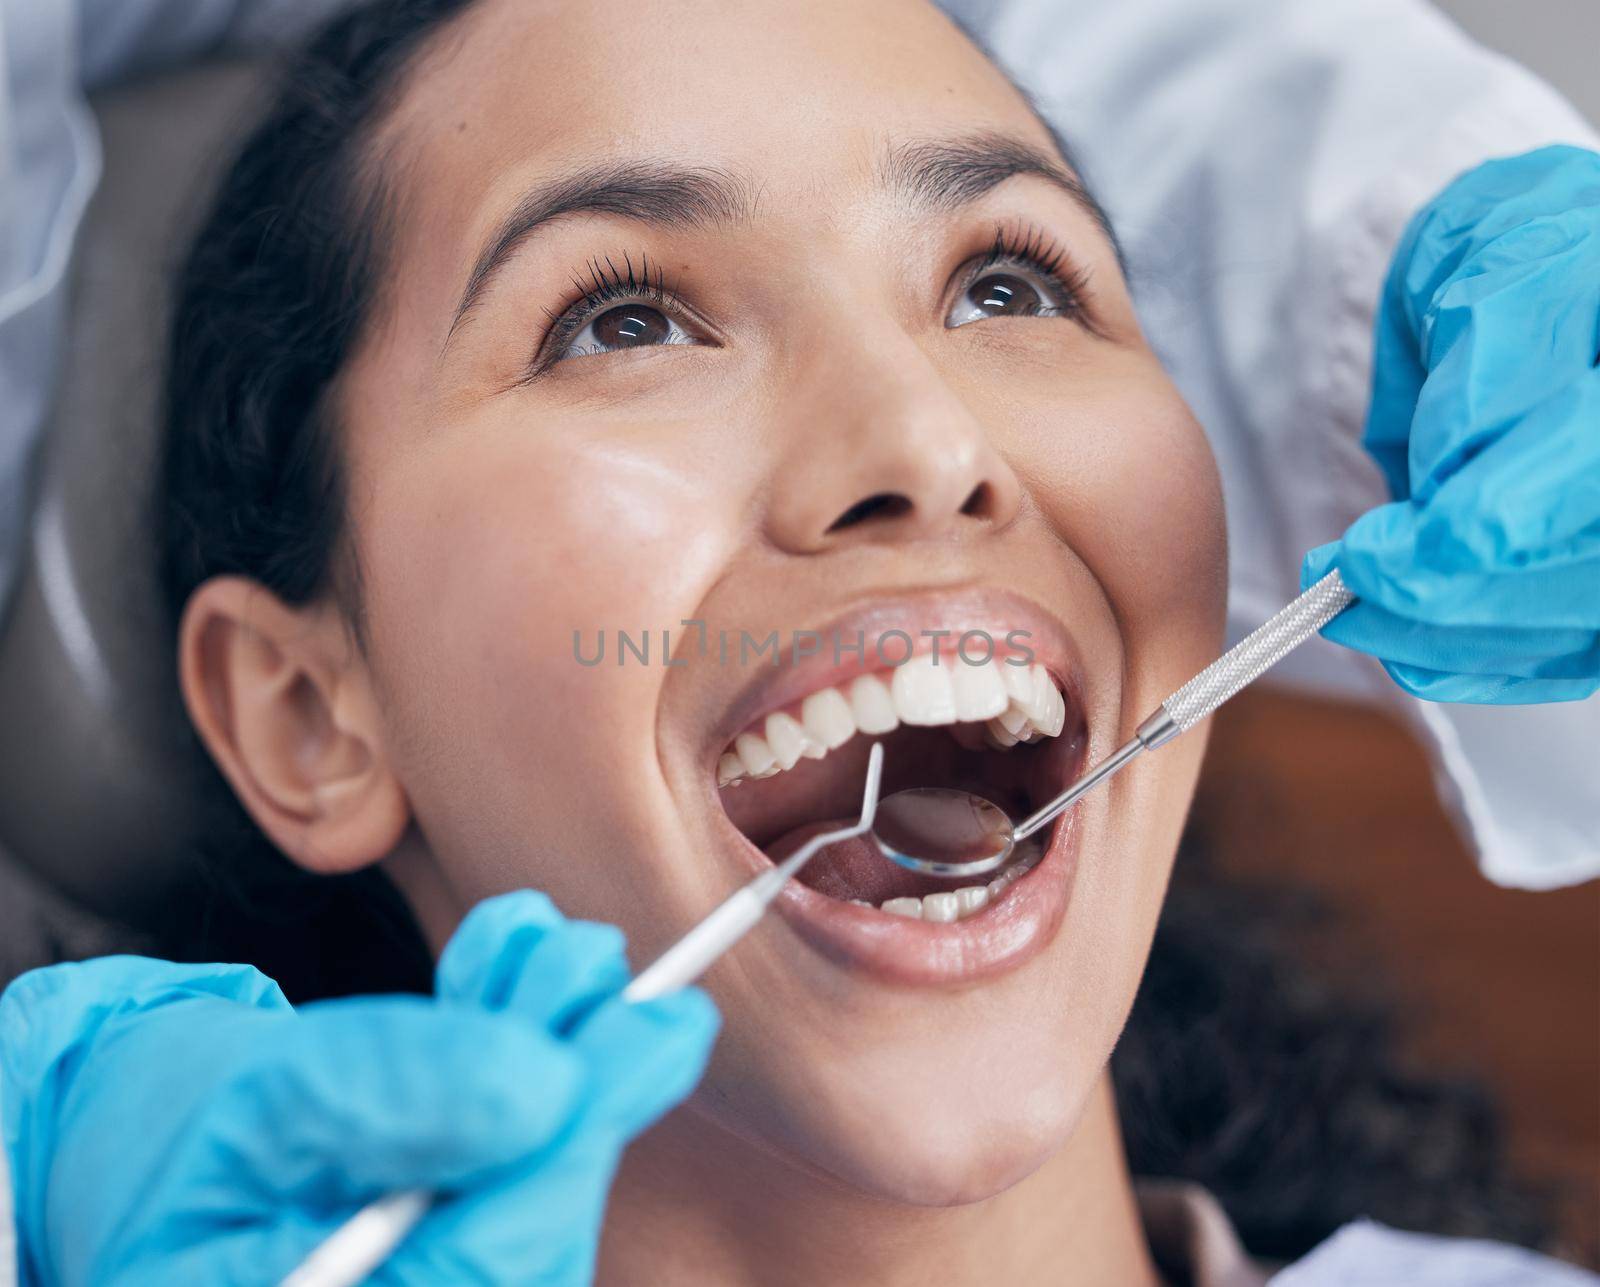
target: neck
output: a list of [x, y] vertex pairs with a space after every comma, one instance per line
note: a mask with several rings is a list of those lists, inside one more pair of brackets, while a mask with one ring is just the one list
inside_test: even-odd
[[1104, 1075], [1068, 1145], [1030, 1176], [993, 1198], [955, 1208], [909, 1207], [847, 1191], [756, 1149], [689, 1110], [680, 1110], [635, 1142], [626, 1155], [609, 1202], [597, 1281], [603, 1285], [642, 1282], [736, 1287], [743, 1284], [949, 1284], [1059, 1281], [1151, 1287], [1159, 1281], [1149, 1256], [1124, 1159], [1109, 1079]]

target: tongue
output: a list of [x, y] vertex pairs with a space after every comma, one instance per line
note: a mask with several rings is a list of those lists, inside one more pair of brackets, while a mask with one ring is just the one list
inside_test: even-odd
[[[831, 844], [812, 858], [796, 879], [820, 893], [841, 900], [860, 899], [876, 905], [887, 899], [908, 896], [919, 897], [927, 893], [952, 888], [952, 882], [914, 873], [887, 860], [869, 837], [862, 836]], [[766, 848], [767, 854], [779, 863], [812, 837], [823, 832], [852, 826], [853, 818], [812, 822], [790, 830]]]

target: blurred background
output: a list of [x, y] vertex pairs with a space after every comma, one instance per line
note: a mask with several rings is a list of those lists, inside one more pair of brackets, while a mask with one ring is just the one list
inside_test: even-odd
[[[1416, 1061], [1485, 1081], [1505, 1107], [1513, 1157], [1525, 1174], [1564, 1185], [1568, 1253], [1600, 1266], [1600, 882], [1541, 895], [1499, 889], [1482, 878], [1446, 813], [1432, 803], [1429, 762], [1406, 728], [1379, 711], [1329, 703], [1263, 687], [1239, 697], [1218, 716], [1193, 820], [1209, 849], [1231, 874], [1276, 885], [1297, 884], [1315, 892], [1335, 913], [1315, 951], [1335, 971], [1393, 981]], [[1477, 38], [1538, 70], [1593, 119], [1600, 122], [1600, 0], [1542, 0], [1514, 5], [1498, 0], [1439, 0], [1441, 6]], [[139, 946], [44, 888], [7, 859], [0, 842], [0, 978], [43, 960]]]
[[1435, 0], [1436, 5], [1482, 43], [1502, 52], [1533, 69], [1558, 88], [1592, 120], [1600, 120], [1600, 6], [1595, 0], [1526, 0], [1522, 3], [1510, 3], [1505, 0]]

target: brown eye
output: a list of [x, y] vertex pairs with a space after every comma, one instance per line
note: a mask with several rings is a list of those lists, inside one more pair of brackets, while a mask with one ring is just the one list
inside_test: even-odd
[[702, 340], [687, 331], [666, 309], [641, 299], [617, 303], [591, 314], [553, 360], [611, 353], [631, 349], [700, 344]]
[[594, 320], [592, 324], [595, 341], [606, 350], [658, 344], [668, 341], [672, 331], [671, 324], [663, 313], [649, 305], [627, 304], [610, 309]]
[[973, 283], [966, 292], [966, 302], [973, 308], [988, 316], [1011, 315], [1035, 315], [1045, 306], [1039, 293], [1029, 282], [1010, 274], [996, 273], [988, 275]]
[[983, 267], [956, 299], [945, 319], [946, 326], [952, 328], [997, 317], [1054, 317], [1070, 311], [1072, 295], [1053, 275], [1023, 265]]

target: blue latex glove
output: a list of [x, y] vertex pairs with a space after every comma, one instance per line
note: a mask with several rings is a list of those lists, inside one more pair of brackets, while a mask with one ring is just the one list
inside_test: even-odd
[[1306, 586], [1336, 565], [1360, 601], [1323, 630], [1326, 637], [1381, 658], [1393, 679], [1416, 696], [1442, 701], [1497, 703], [1578, 700], [1600, 689], [1600, 181], [1600, 155], [1572, 147], [1553, 147], [1481, 166], [1458, 179], [1413, 219], [1399, 245], [1381, 300], [1377, 329], [1373, 401], [1364, 438], [1397, 499], [1360, 517], [1339, 541], [1310, 551], [1301, 571]]
[[[251, 968], [118, 957], [34, 971], [0, 997], [0, 1105], [14, 1179], [24, 1284], [264, 1283], [277, 1281], [361, 1204], [391, 1189], [422, 1186], [445, 1194], [373, 1280], [385, 1283], [496, 1282], [583, 1283], [591, 1279], [605, 1195], [625, 1143], [690, 1091], [702, 1072], [716, 1027], [715, 1009], [696, 989], [634, 1007], [614, 997], [628, 977], [621, 934], [612, 927], [564, 921], [544, 897], [524, 892], [489, 901], [465, 920], [439, 963], [439, 997], [359, 998], [291, 1008], [273, 983]], [[584, 1015], [572, 1036], [556, 1035], [571, 1015]]]

